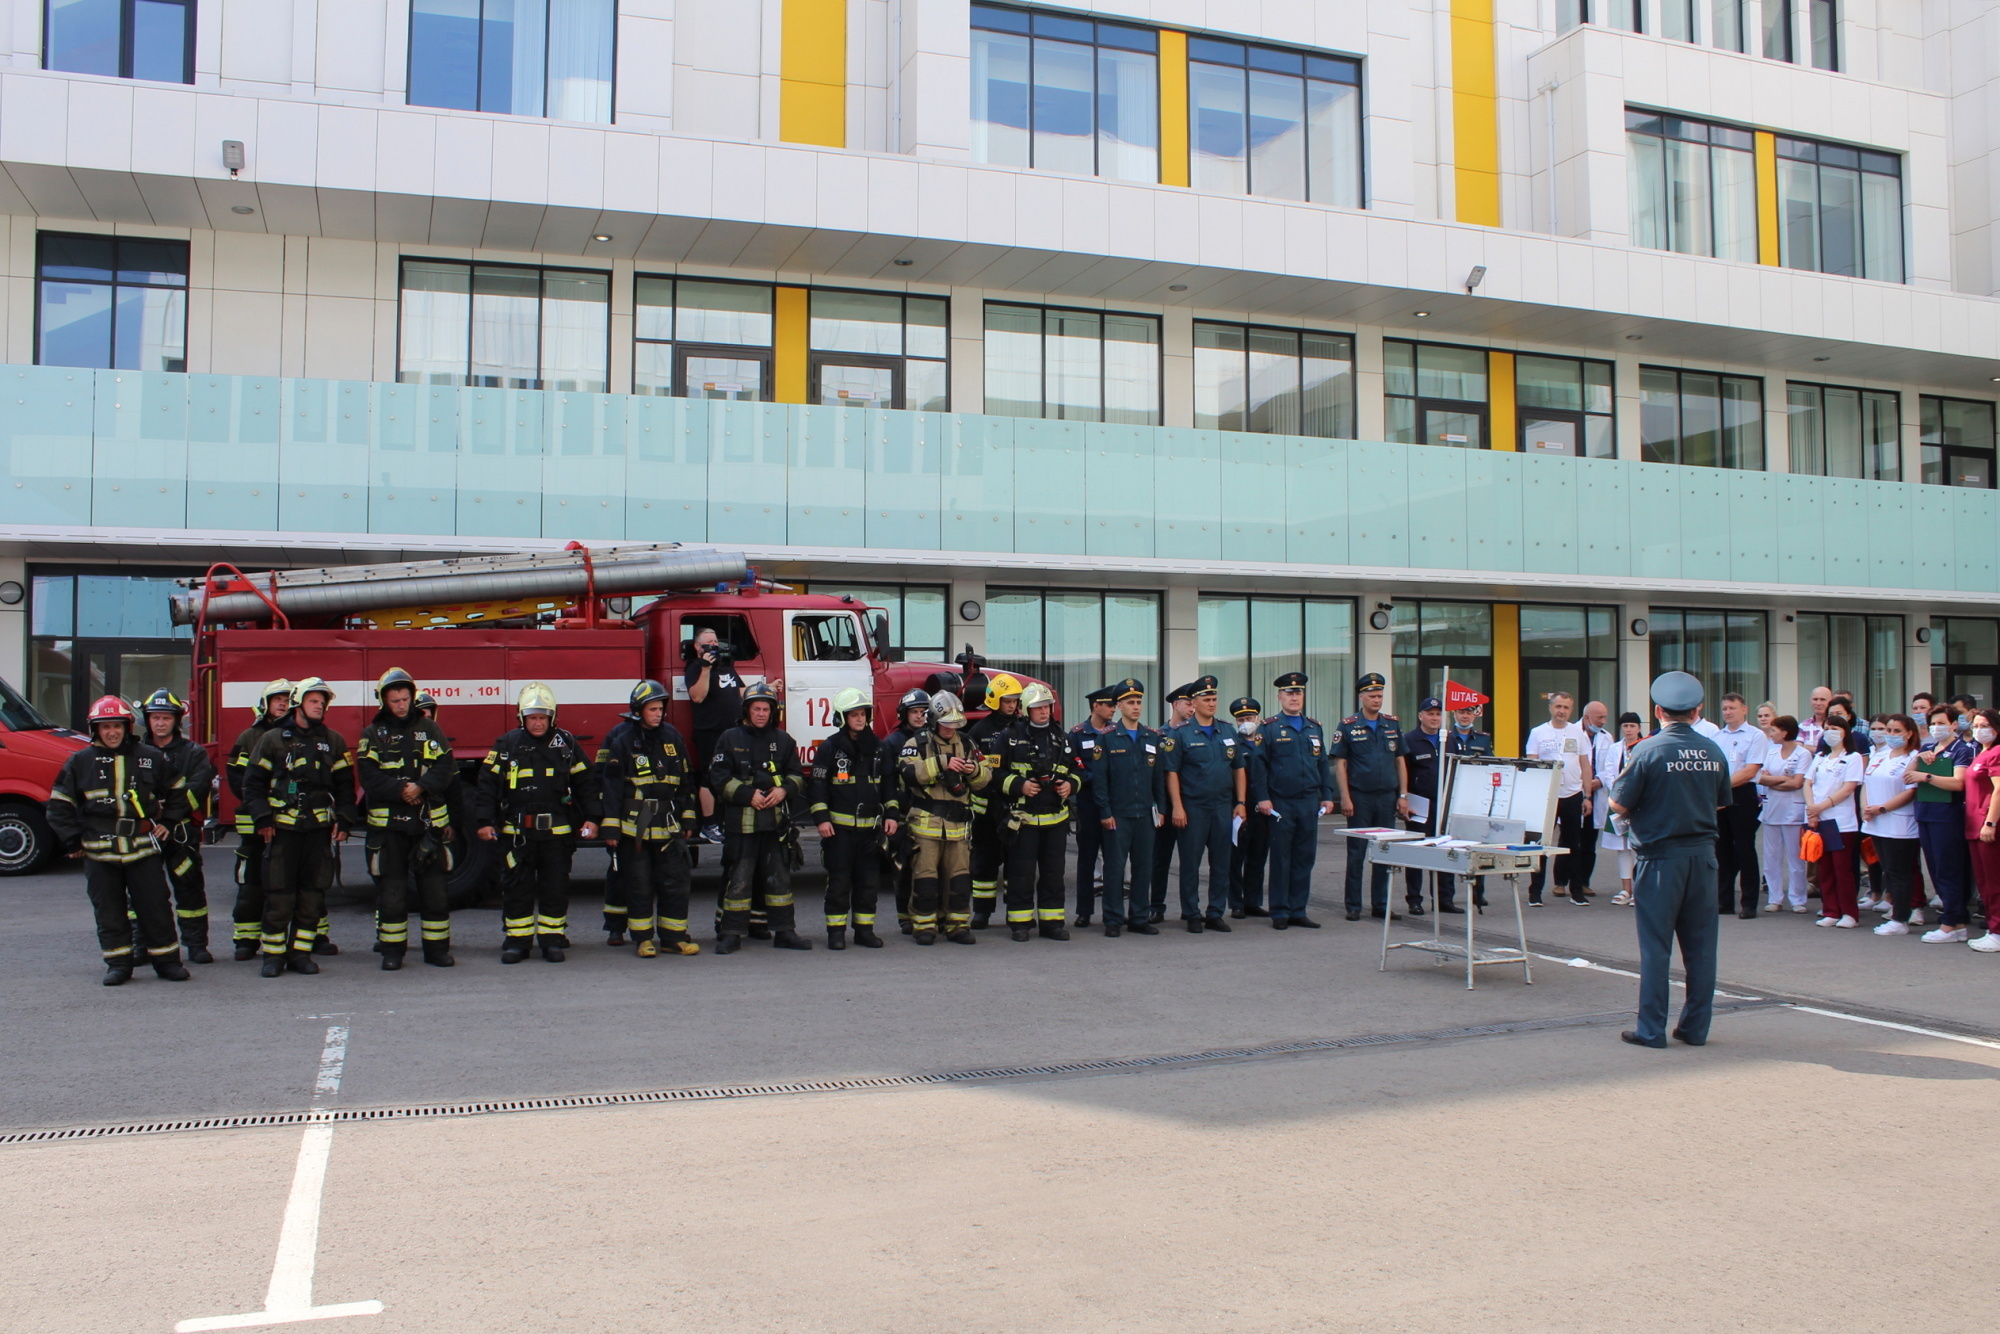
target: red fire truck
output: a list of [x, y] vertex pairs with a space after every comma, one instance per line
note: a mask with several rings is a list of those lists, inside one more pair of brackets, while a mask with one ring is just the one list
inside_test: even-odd
[[[714, 629], [746, 685], [768, 680], [785, 700], [785, 723], [808, 762], [818, 743], [840, 725], [831, 703], [840, 690], [856, 686], [873, 700], [878, 734], [893, 727], [898, 697], [947, 673], [966, 673], [967, 710], [976, 716], [986, 688], [981, 660], [967, 653], [959, 664], [902, 662], [889, 650], [886, 614], [850, 597], [800, 594], [759, 578], [740, 554], [668, 545], [587, 550], [574, 543], [567, 552], [282, 572], [253, 578], [221, 565], [173, 597], [173, 620], [196, 628], [189, 732], [222, 763], [235, 736], [255, 719], [261, 690], [271, 679], [321, 676], [337, 693], [328, 724], [351, 742], [375, 711], [374, 682], [391, 666], [407, 670], [440, 702], [439, 718], [467, 779], [492, 740], [516, 724], [515, 702], [527, 681], [546, 681], [558, 695], [561, 725], [594, 748], [617, 723], [635, 682], [651, 677], [672, 688], [669, 721], [689, 735], [692, 707], [684, 681], [687, 647], [701, 629]], [[454, 897], [476, 894], [489, 874], [490, 843], [465, 842]]]
[[47, 719], [4, 681], [0, 681], [0, 875], [23, 875], [43, 868], [56, 853], [55, 841], [42, 814], [54, 781], [70, 754], [88, 743], [86, 738]]

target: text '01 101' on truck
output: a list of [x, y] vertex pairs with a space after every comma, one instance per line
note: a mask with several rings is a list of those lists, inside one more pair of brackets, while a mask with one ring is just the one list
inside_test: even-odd
[[[817, 745], [841, 725], [832, 702], [843, 689], [856, 688], [875, 703], [874, 728], [882, 736], [895, 726], [897, 700], [908, 690], [958, 683], [975, 715], [985, 700], [983, 661], [968, 651], [956, 664], [903, 662], [889, 646], [887, 614], [851, 597], [803, 594], [759, 578], [742, 554], [661, 544], [588, 550], [574, 543], [562, 552], [288, 571], [250, 576], [221, 565], [172, 596], [172, 618], [195, 632], [188, 734], [209, 749], [220, 770], [235, 736], [257, 718], [266, 683], [318, 675], [336, 692], [326, 723], [351, 743], [376, 712], [375, 683], [391, 667], [401, 668], [435, 699], [464, 780], [453, 813], [454, 899], [463, 902], [482, 892], [497, 860], [489, 844], [466, 837], [474, 769], [494, 739], [518, 724], [514, 708], [522, 686], [546, 682], [558, 697], [558, 723], [594, 752], [625, 714], [631, 689], [642, 679], [658, 680], [672, 691], [667, 720], [692, 741], [696, 732], [687, 678], [694, 642], [711, 630], [722, 647], [722, 665], [746, 687], [767, 681], [784, 700], [784, 722], [808, 764]], [[218, 817], [227, 825], [234, 801], [225, 789]]]

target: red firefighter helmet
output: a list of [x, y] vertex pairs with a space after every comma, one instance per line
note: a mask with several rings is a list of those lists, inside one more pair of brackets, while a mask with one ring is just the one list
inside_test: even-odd
[[121, 721], [130, 729], [135, 723], [135, 716], [126, 701], [116, 695], [105, 695], [92, 705], [87, 716], [87, 724], [94, 733], [97, 724], [106, 721]]

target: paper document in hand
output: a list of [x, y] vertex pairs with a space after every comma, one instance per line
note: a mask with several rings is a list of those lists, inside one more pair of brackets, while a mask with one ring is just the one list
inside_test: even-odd
[[1233, 846], [1239, 844], [1241, 831], [1245, 822], [1244, 817], [1237, 816], [1232, 818], [1230, 842]]
[[1431, 808], [1430, 799], [1415, 794], [1411, 794], [1406, 797], [1410, 820], [1420, 823], [1428, 820]]

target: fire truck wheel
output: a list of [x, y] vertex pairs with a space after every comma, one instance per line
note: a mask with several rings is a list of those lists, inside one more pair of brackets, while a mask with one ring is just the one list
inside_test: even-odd
[[27, 875], [42, 869], [55, 854], [55, 839], [39, 810], [30, 804], [11, 802], [0, 805], [0, 875]]
[[501, 865], [500, 842], [466, 837], [459, 827], [454, 827], [452, 844], [455, 864], [448, 886], [449, 903], [454, 910], [476, 907], [491, 893], [498, 893], [498, 871]]

